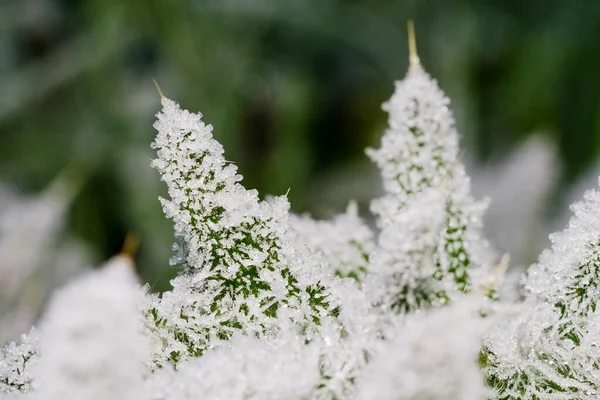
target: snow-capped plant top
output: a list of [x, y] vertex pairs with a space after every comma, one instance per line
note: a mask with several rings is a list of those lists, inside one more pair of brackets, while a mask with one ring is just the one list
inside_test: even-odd
[[379, 150], [368, 149], [367, 153], [380, 169], [386, 196], [373, 204], [373, 210], [379, 217], [382, 224], [404, 206], [411, 197], [430, 187], [441, 187], [445, 179], [451, 179], [458, 163], [458, 137], [453, 117], [449, 109], [450, 102], [432, 78], [425, 72], [420, 63], [410, 65], [408, 73], [404, 79], [396, 82], [395, 92], [387, 102], [383, 104], [383, 109], [389, 113], [388, 122], [389, 126], [384, 135]]
[[293, 247], [294, 235], [288, 220], [289, 202], [282, 196], [273, 198], [268, 201], [260, 201], [256, 190], [247, 190], [239, 183], [242, 178], [237, 172], [237, 167], [224, 159], [222, 145], [213, 138], [211, 125], [206, 125], [201, 119], [202, 115], [183, 110], [173, 101], [162, 97], [163, 110], [157, 116], [155, 127], [158, 132], [153, 147], [157, 150], [158, 158], [151, 163], [160, 173], [168, 188], [170, 199], [161, 199], [166, 216], [174, 220], [177, 255], [172, 262], [183, 267], [181, 276], [172, 281], [173, 290], [151, 304], [148, 312], [154, 329], [162, 339], [163, 348], [157, 358], [157, 365], [162, 365], [162, 358], [176, 364], [182, 359], [200, 355], [237, 331], [257, 335], [276, 331], [278, 313], [287, 313], [305, 328], [319, 324], [322, 317], [333, 312], [336, 306], [325, 285], [334, 277], [309, 254], [296, 254]]
[[[483, 264], [487, 262], [484, 250], [485, 243], [481, 238], [481, 214], [484, 208], [474, 201], [470, 193], [470, 183], [459, 157], [458, 136], [449, 106], [450, 101], [440, 89], [437, 84], [423, 69], [418, 59], [412, 35], [411, 46], [411, 62], [408, 73], [404, 79], [396, 83], [396, 89], [391, 99], [382, 106], [389, 114], [389, 126], [384, 135], [379, 150], [368, 149], [367, 153], [381, 171], [385, 193], [383, 197], [373, 201], [371, 209], [377, 215], [379, 227], [383, 230], [406, 219], [402, 214], [410, 207], [421, 207], [418, 200], [421, 193], [428, 190], [443, 190], [447, 193], [444, 199], [444, 220], [435, 233], [439, 239], [433, 252], [411, 253], [412, 265], [406, 265], [387, 257], [394, 265], [395, 272], [399, 274], [411, 274], [409, 270], [428, 262], [434, 266], [431, 278], [437, 281], [452, 281], [451, 289], [440, 288], [426, 297], [433, 299], [442, 299], [445, 304], [457, 294], [468, 292], [473, 285], [470, 266]], [[419, 232], [414, 232], [404, 240], [420, 242], [421, 238]], [[400, 287], [390, 297], [402, 296], [407, 287]], [[397, 309], [414, 309], [412, 305], [401, 306]], [[416, 244], [413, 248], [424, 247]], [[404, 282], [413, 279], [409, 277]]]

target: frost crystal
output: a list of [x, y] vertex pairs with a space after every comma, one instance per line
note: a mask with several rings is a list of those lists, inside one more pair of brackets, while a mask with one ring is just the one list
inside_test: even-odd
[[132, 262], [124, 256], [117, 256], [101, 269], [87, 274], [57, 292], [53, 297], [46, 313], [40, 323], [40, 357], [34, 372], [40, 387], [33, 392], [33, 399], [46, 400], [80, 399], [95, 400], [117, 399], [122, 400], [136, 400], [140, 398], [140, 392], [148, 351], [142, 332], [142, 318], [140, 312], [140, 303], [142, 292], [137, 283]]
[[537, 264], [532, 265], [523, 281], [529, 302], [535, 305], [494, 332], [487, 338], [485, 350], [487, 370], [490, 382], [498, 391], [498, 399], [581, 399], [596, 393], [600, 385], [599, 342], [600, 333], [598, 329], [600, 317], [596, 308], [600, 292], [600, 192], [591, 189], [584, 196], [584, 200], [571, 206], [574, 214], [567, 227], [563, 232], [551, 235], [552, 247], [541, 254]]
[[[405, 243], [400, 245], [411, 249], [410, 254], [397, 252], [383, 256], [374, 268], [394, 269], [402, 285], [396, 288], [390, 287], [389, 298], [405, 299], [409, 302], [392, 306], [398, 311], [404, 312], [431, 305], [440, 301], [444, 304], [455, 295], [469, 291], [473, 285], [470, 266], [488, 263], [484, 250], [485, 242], [480, 238], [482, 205], [475, 202], [470, 194], [470, 184], [458, 155], [458, 138], [453, 117], [449, 109], [449, 100], [439, 88], [436, 82], [422, 68], [419, 63], [412, 63], [405, 79], [396, 83], [395, 93], [383, 107], [389, 114], [389, 127], [384, 135], [379, 150], [368, 149], [367, 153], [380, 169], [386, 194], [372, 203], [372, 210], [378, 217], [378, 224], [382, 231], [379, 240], [383, 249], [393, 236], [402, 237]], [[432, 188], [446, 193], [442, 200], [443, 210], [443, 222], [439, 224], [436, 217], [429, 218], [426, 213], [437, 213], [418, 203], [419, 196]], [[405, 283], [420, 285], [427, 274], [435, 281], [452, 281], [451, 287], [445, 284], [431, 293], [411, 294], [406, 292], [422, 292], [422, 287], [406, 287]], [[424, 222], [415, 221], [417, 214], [430, 220], [436, 225], [427, 228]], [[389, 228], [405, 223], [409, 218], [420, 227], [403, 227]], [[426, 272], [422, 270], [411, 276], [418, 268], [426, 268]], [[436, 241], [434, 248], [430, 250], [432, 239]], [[391, 233], [394, 229], [402, 232], [397, 234]], [[415, 217], [408, 217], [403, 213], [410, 213]], [[387, 266], [381, 264], [385, 257]]]
[[17, 394], [18, 393], [26, 393], [33, 389], [32, 382], [33, 380], [29, 373], [32, 364], [37, 360], [39, 352], [37, 343], [38, 339], [35, 330], [26, 335], [22, 335], [20, 343], [11, 342], [0, 350], [0, 394], [5, 393]]
[[358, 208], [356, 202], [351, 202], [345, 213], [335, 216], [332, 220], [322, 221], [313, 220], [309, 215], [291, 216], [292, 225], [298, 234], [297, 239], [299, 246], [307, 245], [312, 250], [322, 254], [337, 276], [342, 277], [350, 277], [360, 282], [367, 272], [370, 255], [374, 249], [373, 232], [358, 215]]
[[150, 327], [162, 342], [155, 361], [157, 367], [163, 366], [165, 360], [175, 364], [190, 357], [199, 356], [239, 331], [254, 336], [272, 335], [278, 331], [278, 313], [282, 308], [309, 335], [320, 323], [322, 318], [337, 312], [339, 301], [327, 291], [333, 276], [312, 254], [294, 251], [293, 244], [295, 238], [288, 219], [289, 203], [285, 197], [277, 197], [261, 202], [256, 191], [245, 189], [239, 182], [242, 178], [233, 164], [226, 162], [221, 144], [212, 137], [212, 126], [203, 124], [200, 114], [194, 114], [182, 109], [173, 101], [163, 98], [163, 108], [155, 124], [158, 134], [154, 143], [159, 157], [152, 162], [167, 185], [170, 199], [161, 199], [165, 214], [174, 221], [178, 255], [172, 262], [182, 266], [182, 275], [172, 281], [173, 291], [151, 301], [147, 312]]

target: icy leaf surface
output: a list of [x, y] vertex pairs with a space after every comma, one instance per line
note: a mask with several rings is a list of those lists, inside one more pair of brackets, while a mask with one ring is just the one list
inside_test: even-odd
[[159, 368], [169, 362], [175, 365], [186, 359], [199, 356], [240, 332], [253, 336], [270, 337], [277, 333], [279, 326], [278, 313], [283, 309], [308, 337], [317, 331], [322, 319], [339, 312], [340, 297], [328, 289], [336, 284], [330, 268], [307, 250], [295, 251], [293, 244], [296, 236], [289, 223], [289, 203], [285, 197], [277, 197], [264, 201], [259, 200], [257, 192], [243, 188], [236, 166], [225, 161], [222, 145], [213, 138], [211, 126], [204, 123], [199, 115], [181, 109], [174, 101], [163, 98], [163, 110], [157, 116], [155, 127], [158, 133], [153, 144], [158, 156], [152, 163], [168, 186], [169, 199], [161, 199], [166, 216], [174, 221], [177, 255], [172, 262], [181, 267], [182, 274], [172, 282], [173, 290], [158, 298], [150, 298], [147, 310], [150, 328], [163, 344], [157, 351], [155, 365]]
[[[372, 202], [372, 210], [378, 218], [378, 224], [382, 231], [379, 238], [380, 252], [385, 252], [393, 235], [403, 240], [399, 245], [405, 247], [408, 252], [391, 250], [387, 255], [379, 254], [376, 268], [395, 269], [400, 287], [389, 286], [388, 298], [395, 297], [401, 299], [393, 308], [399, 312], [415, 311], [415, 307], [446, 303], [457, 294], [469, 292], [474, 284], [471, 274], [472, 266], [489, 265], [490, 257], [486, 243], [481, 236], [481, 215], [485, 206], [474, 201], [470, 193], [470, 183], [458, 154], [458, 136], [453, 117], [449, 109], [449, 100], [419, 64], [411, 65], [406, 78], [396, 83], [396, 89], [391, 99], [382, 106], [389, 114], [389, 126], [384, 135], [379, 149], [368, 149], [367, 153], [380, 169], [386, 195]], [[438, 212], [427, 208], [430, 203], [419, 204], [421, 193], [435, 189], [444, 194], [442, 199], [443, 215], [441, 224], [438, 217], [428, 218], [427, 214]], [[444, 290], [429, 291], [423, 285], [428, 284], [426, 277], [438, 281], [453, 281], [451, 286], [444, 284]], [[398, 226], [419, 217], [428, 219], [433, 225], [428, 227], [425, 222], [411, 222], [412, 227]], [[432, 249], [432, 240], [436, 241]]]
[[292, 227], [297, 231], [297, 244], [301, 246], [306, 245], [313, 251], [321, 253], [338, 277], [350, 277], [360, 282], [368, 272], [369, 258], [375, 247], [373, 237], [373, 232], [359, 216], [356, 203], [351, 202], [345, 213], [336, 216], [330, 220], [314, 220], [309, 215], [291, 216]]
[[590, 190], [584, 194], [584, 200], [572, 206], [573, 216], [564, 231], [551, 235], [552, 247], [541, 254], [537, 263], [531, 266], [523, 281], [530, 307], [493, 332], [486, 338], [484, 350], [486, 372], [490, 383], [496, 390], [498, 399], [579, 399], [597, 396], [600, 385], [598, 364], [600, 343], [599, 318], [597, 304], [599, 296], [600, 258], [600, 191]]

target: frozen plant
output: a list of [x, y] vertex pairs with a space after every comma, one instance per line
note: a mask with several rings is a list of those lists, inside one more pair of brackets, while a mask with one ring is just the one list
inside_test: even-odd
[[373, 274], [368, 277], [367, 284], [368, 293], [374, 300], [374, 304], [385, 313], [408, 313], [433, 306], [445, 304], [448, 299], [445, 290], [440, 290], [440, 282], [433, 279], [436, 269], [433, 257], [439, 243], [439, 232], [444, 220], [444, 189], [428, 189], [415, 196], [395, 219], [394, 223], [383, 228], [379, 234], [379, 243], [372, 256]]
[[309, 251], [296, 251], [294, 247], [295, 234], [289, 221], [289, 203], [283, 195], [261, 202], [255, 190], [247, 190], [241, 185], [236, 166], [224, 160], [222, 145], [213, 138], [211, 126], [203, 123], [201, 114], [193, 114], [161, 95], [163, 108], [155, 124], [158, 133], [153, 144], [159, 157], [152, 163], [168, 186], [169, 199], [161, 199], [165, 214], [175, 222], [176, 254], [171, 263], [181, 267], [181, 275], [172, 281], [173, 290], [150, 300], [147, 311], [149, 329], [159, 338], [154, 367], [160, 368], [167, 362], [177, 365], [180, 361], [197, 356], [229, 339], [235, 333], [269, 337], [277, 334], [280, 324], [278, 313], [283, 310], [309, 339], [326, 317], [338, 314], [340, 302], [338, 293], [329, 289], [335, 284], [333, 272]]
[[[65, 287], [54, 296], [40, 322], [39, 351], [25, 342], [7, 346], [0, 361], [1, 396], [30, 400], [80, 399], [205, 400], [368, 400], [479, 400], [491, 396], [504, 400], [576, 400], [597, 398], [600, 379], [600, 314], [596, 311], [600, 273], [600, 192], [590, 192], [574, 210], [576, 215], [564, 233], [554, 236], [552, 249], [544, 252], [525, 280], [529, 295], [519, 314], [488, 334], [481, 351], [481, 334], [493, 321], [485, 307], [509, 261], [506, 256], [494, 272], [481, 232], [482, 204], [475, 202], [458, 153], [458, 137], [445, 95], [419, 64], [413, 39], [409, 72], [384, 107], [389, 113], [389, 125], [379, 149], [367, 152], [380, 168], [386, 193], [372, 204], [379, 229], [377, 241], [353, 205], [331, 221], [315, 221], [306, 216], [291, 216], [286, 196], [259, 199], [257, 191], [244, 189], [236, 167], [224, 159], [223, 149], [201, 118], [161, 95], [163, 110], [157, 115], [154, 166], [167, 186], [169, 198], [161, 200], [165, 214], [174, 222], [176, 241], [174, 263], [181, 273], [172, 282], [173, 289], [161, 295], [143, 293], [137, 285], [131, 259], [122, 255]], [[487, 389], [478, 360], [494, 393]]]
[[358, 379], [371, 358], [376, 345], [381, 339], [380, 331], [377, 327], [377, 317], [372, 311], [368, 296], [364, 293], [355, 291], [355, 283], [346, 278], [345, 283], [344, 301], [338, 319], [325, 321], [321, 326], [320, 339], [322, 343], [319, 364], [320, 379], [319, 384], [309, 399], [325, 400], [340, 399], [354, 399], [358, 388], [356, 384]]
[[33, 371], [38, 387], [27, 399], [40, 400], [78, 399], [95, 400], [117, 399], [122, 400], [136, 400], [142, 398], [142, 382], [149, 350], [146, 339], [143, 335], [143, 321], [141, 313], [141, 303], [143, 292], [137, 282], [133, 262], [124, 254], [111, 259], [104, 267], [86, 274], [55, 293], [39, 325], [40, 343], [40, 357]]
[[[448, 303], [459, 295], [470, 291], [474, 284], [473, 267], [489, 264], [485, 241], [481, 238], [481, 215], [486, 205], [475, 202], [470, 193], [470, 183], [459, 157], [458, 135], [449, 105], [449, 100], [430, 76], [423, 69], [418, 58], [413, 34], [411, 38], [411, 52], [409, 72], [403, 80], [396, 82], [396, 89], [391, 99], [382, 106], [389, 114], [389, 126], [384, 135], [379, 150], [368, 149], [367, 153], [380, 169], [385, 193], [383, 197], [374, 201], [371, 207], [381, 231], [379, 238], [379, 248], [374, 252], [373, 273], [379, 276], [375, 282], [398, 282], [388, 285], [386, 297], [374, 301], [384, 308], [403, 313]], [[390, 251], [389, 244], [395, 237], [407, 251]], [[433, 200], [440, 202], [443, 209], [441, 224], [438, 216], [439, 204], [430, 209]]]
[[564, 341], [560, 323], [560, 316], [554, 305], [544, 303], [538, 304], [524, 303], [525, 308], [518, 317], [509, 319], [488, 334], [485, 339], [480, 361], [486, 375], [489, 386], [493, 388], [495, 392], [493, 399], [511, 400], [520, 400], [531, 399], [540, 400], [561, 398], [568, 400], [596, 398], [598, 383], [596, 360], [600, 357], [598, 340], [599, 314], [593, 313], [588, 320], [588, 334], [576, 347]]
[[600, 384], [600, 348], [597, 305], [600, 293], [600, 193], [597, 189], [585, 193], [583, 201], [572, 205], [573, 216], [568, 225], [562, 232], [551, 235], [552, 247], [542, 253], [537, 263], [531, 266], [524, 280], [528, 303], [533, 304], [518, 317], [507, 322], [488, 337], [483, 354], [489, 382], [497, 389], [497, 399], [510, 400], [533, 399], [542, 400], [559, 398], [563, 400], [589, 398], [597, 395]]
[[330, 220], [314, 220], [307, 214], [299, 216], [292, 215], [291, 220], [293, 227], [298, 234], [297, 241], [300, 246], [306, 245], [312, 250], [322, 255], [338, 277], [350, 277], [361, 283], [368, 271], [369, 259], [370, 255], [374, 249], [373, 233], [366, 223], [361, 219], [358, 213], [358, 205], [354, 202], [350, 202], [345, 213], [336, 216]]
[[30, 372], [32, 363], [35, 363], [39, 354], [37, 333], [32, 330], [29, 334], [20, 336], [22, 337], [19, 343], [12, 341], [0, 350], [0, 396], [4, 393], [12, 394], [23, 393], [27, 393], [33, 389], [33, 381]]
[[364, 351], [369, 345], [362, 340], [369, 335], [357, 335], [353, 332], [348, 332], [348, 338], [341, 338], [336, 322], [330, 319], [322, 327], [322, 334], [307, 342], [290, 321], [283, 320], [278, 335], [267, 340], [235, 333], [230, 340], [218, 347], [206, 351], [202, 357], [194, 358], [179, 363], [176, 370], [170, 364], [155, 372], [145, 384], [151, 400], [189, 400], [201, 398], [207, 400], [265, 400], [348, 399], [353, 398], [356, 389], [353, 383], [364, 366]]

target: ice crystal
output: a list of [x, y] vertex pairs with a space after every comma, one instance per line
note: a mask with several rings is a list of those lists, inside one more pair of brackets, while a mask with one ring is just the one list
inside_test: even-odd
[[163, 98], [163, 109], [154, 125], [158, 132], [153, 147], [157, 150], [158, 158], [152, 162], [167, 185], [170, 199], [161, 199], [165, 214], [174, 221], [177, 254], [172, 263], [182, 266], [182, 275], [172, 281], [173, 290], [162, 297], [153, 299], [147, 311], [151, 329], [161, 338], [162, 344], [155, 361], [158, 368], [168, 361], [175, 364], [190, 357], [199, 356], [239, 331], [254, 336], [273, 335], [278, 329], [278, 310], [283, 309], [308, 333], [314, 331], [324, 317], [336, 313], [340, 302], [327, 291], [333, 275], [313, 255], [295, 251], [292, 244], [295, 239], [289, 220], [289, 202], [282, 196], [260, 202], [256, 190], [246, 190], [239, 182], [242, 178], [233, 164], [225, 161], [222, 145], [212, 137], [212, 127], [201, 120], [201, 114], [194, 114], [182, 109], [173, 101]]
[[[372, 203], [372, 210], [378, 217], [378, 226], [383, 230], [378, 241], [383, 242], [389, 241], [393, 229], [404, 230], [402, 246], [421, 250], [411, 252], [411, 257], [396, 252], [400, 259], [387, 255], [387, 269], [393, 267], [398, 275], [405, 275], [398, 280], [418, 284], [422, 283], [426, 273], [420, 270], [415, 277], [409, 276], [418, 268], [425, 267], [433, 280], [443, 281], [450, 277], [453, 282], [452, 286], [433, 293], [421, 294], [421, 299], [395, 306], [396, 310], [404, 312], [414, 310], [416, 306], [428, 306], [442, 298], [446, 302], [456, 294], [470, 291], [473, 285], [470, 267], [490, 262], [484, 250], [485, 243], [481, 238], [481, 217], [484, 207], [471, 198], [469, 180], [460, 161], [458, 151], [458, 135], [452, 115], [449, 109], [449, 100], [439, 88], [436, 82], [423, 69], [419, 63], [412, 63], [405, 79], [396, 83], [395, 93], [383, 107], [389, 114], [389, 126], [382, 139], [381, 146], [378, 150], [368, 149], [367, 153], [380, 169], [386, 194]], [[443, 200], [443, 220], [440, 225], [434, 217], [435, 225], [429, 228], [423, 226], [413, 231], [404, 227], [388, 228], [417, 218], [405, 217], [404, 213], [419, 213], [426, 218], [427, 208], [418, 204], [420, 194], [428, 190], [444, 188], [446, 194]], [[405, 291], [423, 291], [418, 287], [408, 288], [403, 285], [396, 288], [390, 287], [390, 296], [410, 300], [414, 297]], [[423, 251], [432, 240], [431, 235], [439, 237], [432, 251]], [[432, 234], [424, 238], [420, 236], [424, 230]]]
[[298, 245], [306, 245], [312, 250], [322, 254], [337, 276], [342, 277], [350, 277], [358, 281], [362, 281], [368, 269], [370, 255], [374, 249], [373, 232], [361, 218], [358, 214], [358, 208], [356, 202], [351, 202], [348, 206], [346, 212], [336, 216], [330, 220], [314, 220], [309, 215], [291, 216], [292, 224], [297, 233]]
[[30, 372], [32, 363], [35, 363], [39, 354], [37, 333], [34, 330], [27, 335], [22, 335], [19, 343], [12, 341], [0, 350], [0, 394], [5, 393], [15, 394], [20, 393], [26, 393], [32, 390], [33, 386], [33, 380]]
[[591, 189], [584, 196], [584, 200], [571, 206], [574, 214], [565, 230], [551, 236], [552, 247], [542, 253], [537, 263], [530, 268], [524, 282], [528, 300], [533, 306], [494, 332], [487, 338], [484, 353], [490, 383], [498, 390], [498, 399], [580, 399], [595, 395], [600, 387], [598, 356], [599, 341], [597, 302], [600, 294], [600, 191]]
[[142, 319], [140, 311], [142, 292], [137, 283], [132, 262], [124, 256], [117, 256], [101, 269], [89, 273], [56, 292], [40, 324], [40, 358], [33, 372], [39, 384], [39, 388], [33, 392], [33, 400], [84, 399], [93, 400], [120, 399], [118, 400], [139, 399], [148, 351], [142, 332]]

